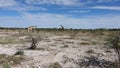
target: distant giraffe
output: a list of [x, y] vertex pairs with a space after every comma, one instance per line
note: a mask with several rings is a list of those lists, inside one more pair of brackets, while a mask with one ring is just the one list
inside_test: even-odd
[[27, 28], [28, 32], [32, 32], [36, 27], [37, 29], [37, 26], [30, 26]]
[[65, 30], [65, 28], [61, 25], [60, 25], [62, 30]]

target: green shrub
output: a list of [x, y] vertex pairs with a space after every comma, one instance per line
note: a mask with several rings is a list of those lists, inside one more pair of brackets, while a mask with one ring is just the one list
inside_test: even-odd
[[120, 62], [120, 32], [114, 32], [108, 36], [107, 41], [107, 45], [111, 45], [109, 46], [112, 47], [115, 51], [117, 54], [119, 62]]
[[9, 63], [13, 62], [12, 63], [12, 65], [18, 64], [25, 59], [23, 56], [9, 56], [5, 54], [0, 54], [0, 65], [6, 64], [6, 62]]
[[7, 62], [3, 64], [3, 68], [11, 68], [10, 64]]
[[57, 62], [56, 62], [52, 64], [51, 63], [50, 68], [62, 68], [62, 66]]

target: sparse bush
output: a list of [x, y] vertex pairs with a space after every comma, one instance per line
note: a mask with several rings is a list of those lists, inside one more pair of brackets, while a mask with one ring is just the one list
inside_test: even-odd
[[90, 41], [91, 44], [94, 45], [98, 44], [100, 42], [94, 41]]

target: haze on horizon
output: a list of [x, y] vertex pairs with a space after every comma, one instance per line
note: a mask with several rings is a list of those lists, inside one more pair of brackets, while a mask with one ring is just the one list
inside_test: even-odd
[[27, 27], [33, 25], [35, 25], [40, 28], [57, 28], [61, 26], [59, 25], [62, 25], [67, 28], [86, 28], [84, 29], [93, 28], [120, 28], [120, 0], [0, 0], [0, 26], [3, 27]]

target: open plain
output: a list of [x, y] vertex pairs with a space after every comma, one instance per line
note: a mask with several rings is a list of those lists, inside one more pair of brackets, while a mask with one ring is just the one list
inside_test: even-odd
[[[35, 30], [32, 32], [28, 32], [24, 29], [17, 29], [19, 30], [10, 29], [4, 30], [6, 29], [1, 29], [0, 32], [0, 68], [5, 68], [9, 67], [14, 68], [94, 68], [107, 68], [107, 64], [108, 65], [113, 62], [117, 62], [117, 56], [114, 49], [107, 46], [106, 41], [107, 36], [113, 32], [115, 31], [113, 30], [76, 30], [68, 29], [70, 30], [51, 29], [45, 29]], [[33, 46], [35, 46], [34, 48], [30, 48]], [[119, 32], [119, 30], [116, 31]], [[108, 62], [110, 63], [107, 63]]]

